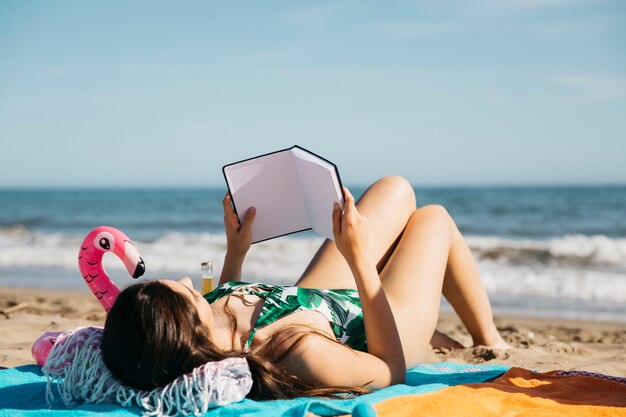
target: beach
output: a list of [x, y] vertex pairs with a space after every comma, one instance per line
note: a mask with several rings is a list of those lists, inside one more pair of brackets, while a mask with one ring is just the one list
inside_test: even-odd
[[[441, 204], [448, 209], [467, 241], [477, 263], [501, 334], [515, 348], [502, 353], [478, 347], [450, 351], [442, 349], [430, 351], [427, 360], [512, 365], [536, 370], [577, 369], [626, 376], [626, 228], [622, 218], [626, 204], [626, 187], [584, 186], [555, 187], [415, 187], [418, 205]], [[102, 326], [106, 315], [94, 296], [90, 294], [77, 268], [77, 256], [84, 237], [99, 224], [118, 228], [132, 240], [145, 262], [146, 272], [141, 279], [191, 277], [199, 289], [201, 261], [213, 261], [215, 275], [219, 277], [226, 248], [222, 204], [225, 188], [149, 189], [0, 190], [0, 298], [0, 311], [23, 304], [27, 306], [0, 316], [0, 366], [11, 367], [33, 363], [29, 348], [43, 332], [65, 330], [85, 325]], [[309, 231], [252, 245], [242, 271], [243, 281], [292, 285], [305, 269], [324, 239]], [[471, 340], [449, 306], [444, 302], [438, 329], [470, 347]], [[113, 282], [121, 289], [134, 282], [121, 260], [113, 254], [105, 254], [102, 265]], [[355, 198], [364, 193], [365, 187], [351, 186]], [[117, 210], [102, 209], [102, 200]]]
[[[506, 341], [514, 347], [507, 351], [496, 351], [482, 347], [470, 347], [455, 350], [443, 349], [431, 350], [426, 358], [428, 362], [446, 361], [475, 364], [502, 364], [542, 371], [561, 369], [566, 370], [583, 370], [626, 377], [626, 324], [562, 319], [496, 315], [494, 321]], [[62, 331], [81, 326], [104, 326], [105, 312], [93, 295], [85, 291], [0, 287], [0, 311], [27, 303], [24, 307], [0, 316], [0, 367], [7, 368], [34, 363], [30, 350], [33, 342], [46, 331]], [[459, 341], [465, 346], [471, 345], [471, 339], [454, 313], [443, 312], [440, 317], [438, 329]]]

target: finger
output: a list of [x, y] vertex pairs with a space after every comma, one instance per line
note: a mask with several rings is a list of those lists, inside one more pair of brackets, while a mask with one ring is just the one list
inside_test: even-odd
[[228, 213], [233, 211], [232, 203], [232, 199], [230, 195], [231, 194], [227, 192], [223, 199], [223, 205], [224, 213]]
[[246, 231], [246, 232], [250, 230], [256, 213], [256, 211], [255, 207], [250, 207], [247, 211], [244, 220], [243, 224], [241, 228], [241, 231]]
[[353, 196], [347, 187], [343, 187], [344, 194], [346, 203], [354, 204], [354, 198]]
[[238, 216], [233, 212], [229, 212], [231, 213], [224, 213], [224, 223], [227, 229], [230, 230], [235, 229], [235, 230], [239, 227], [239, 223]]
[[340, 234], [341, 230], [341, 208], [337, 202], [335, 202], [333, 206], [332, 220], [333, 222], [333, 233], [335, 236]]
[[232, 198], [229, 192], [224, 197], [223, 201], [224, 219], [226, 224], [228, 224], [231, 228], [234, 227], [239, 228], [240, 224], [239, 218], [233, 207], [232, 202]]
[[354, 199], [354, 198], [350, 192], [347, 187], [343, 187], [344, 192], [345, 204], [345, 210], [351, 212], [355, 206]]

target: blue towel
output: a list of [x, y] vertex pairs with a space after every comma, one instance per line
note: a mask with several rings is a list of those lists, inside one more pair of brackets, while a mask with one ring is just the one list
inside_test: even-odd
[[[323, 416], [331, 416], [350, 413], [357, 404], [373, 404], [392, 397], [421, 393], [432, 392], [445, 387], [467, 383], [479, 383], [498, 377], [510, 367], [504, 366], [472, 365], [464, 365], [447, 362], [433, 364], [426, 364], [408, 371], [405, 384], [400, 384], [349, 400], [324, 400], [305, 398], [261, 402], [248, 400], [211, 410], [204, 416], [211, 417], [242, 416], [251, 417], [272, 416], [295, 417], [304, 417], [308, 411]], [[0, 371], [0, 417], [31, 416], [49, 415], [54, 417], [77, 416], [87, 416], [94, 417], [105, 413], [116, 416], [134, 416], [141, 415], [141, 408], [125, 408], [114, 405], [82, 405], [67, 410], [57, 394], [54, 401], [49, 408], [45, 398], [46, 380], [38, 366], [27, 365]]]

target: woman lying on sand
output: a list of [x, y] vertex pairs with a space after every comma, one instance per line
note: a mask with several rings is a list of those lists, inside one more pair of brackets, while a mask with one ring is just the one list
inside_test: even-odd
[[474, 344], [504, 349], [509, 347], [500, 336], [493, 322], [491, 307], [470, 251], [454, 222], [443, 207], [434, 205], [417, 208], [413, 189], [407, 181], [398, 177], [385, 177], [372, 185], [356, 203], [346, 188], [344, 213], [336, 204], [333, 213], [334, 241], [326, 240], [294, 287], [240, 283], [243, 260], [251, 244], [251, 227], [256, 211], [249, 209], [241, 226], [228, 196], [224, 200], [224, 218], [227, 240], [227, 250], [219, 286], [203, 298], [194, 288], [189, 277], [178, 281], [145, 281], [128, 287], [121, 293], [107, 316], [102, 346], [103, 358], [111, 373], [125, 384], [147, 390], [163, 385], [207, 362], [235, 356], [247, 357], [255, 383], [249, 397], [255, 399], [291, 398], [301, 396], [330, 396], [343, 393], [358, 394], [404, 382], [406, 371], [422, 361], [430, 345], [462, 346], [436, 331], [441, 293], [450, 302], [473, 338]]

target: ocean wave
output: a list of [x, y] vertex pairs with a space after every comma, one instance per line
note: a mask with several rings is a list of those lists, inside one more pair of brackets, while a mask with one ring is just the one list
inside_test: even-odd
[[[508, 239], [495, 236], [467, 236], [467, 241], [477, 261], [494, 262], [515, 266], [525, 265], [532, 266], [571, 268], [590, 268], [609, 269], [615, 271], [626, 271], [626, 239], [603, 236], [569, 235], [550, 239], [522, 240]], [[21, 225], [0, 228], [0, 266], [8, 267], [13, 266], [74, 266], [74, 256], [82, 240], [82, 236], [69, 233], [35, 231]], [[199, 260], [206, 258], [219, 258], [226, 249], [225, 235], [221, 233], [200, 233], [168, 232], [153, 239], [133, 240], [138, 248], [145, 253], [145, 257], [151, 257], [156, 269], [165, 270], [174, 270], [193, 259]], [[296, 259], [302, 256], [310, 256], [323, 240], [318, 237], [301, 237], [302, 235], [293, 236], [269, 241], [254, 245], [257, 250], [251, 251], [268, 263], [273, 263], [272, 259], [285, 257]]]
[[[497, 237], [469, 236], [468, 242], [476, 258], [486, 287], [490, 295], [512, 296], [521, 299], [532, 297], [548, 297], [555, 300], [566, 299], [597, 303], [626, 303], [626, 239], [592, 236], [572, 235], [542, 240], [516, 240]], [[77, 253], [83, 236], [63, 233], [50, 233], [34, 231], [22, 226], [0, 227], [0, 285], [17, 285], [10, 280], [12, 275], [25, 275], [21, 271], [32, 271], [47, 276], [46, 270], [65, 270], [68, 276], [76, 271], [76, 288], [84, 287], [77, 268]], [[184, 276], [199, 277], [200, 262], [214, 261], [216, 277], [221, 271], [221, 265], [226, 249], [225, 234], [169, 232], [155, 239], [143, 241], [133, 239], [146, 264], [146, 278], [168, 277], [173, 278]], [[286, 284], [294, 283], [302, 273], [322, 242], [322, 238], [296, 235], [253, 245], [246, 260], [243, 273], [246, 280]], [[126, 275], [123, 263], [108, 253], [104, 259], [104, 266], [115, 280]]]
[[490, 236], [469, 236], [467, 241], [475, 256], [480, 260], [496, 261], [516, 265], [531, 265], [554, 266], [577, 268], [581, 267], [614, 268], [621, 270], [626, 269], [626, 238], [612, 238], [602, 235], [589, 236], [579, 235], [568, 235], [562, 237], [540, 240], [516, 240]]
[[[146, 277], [154, 277], [192, 275], [199, 273], [200, 263], [208, 260], [214, 262], [217, 275], [226, 250], [226, 234], [168, 232], [158, 238], [149, 240], [137, 240], [130, 236], [146, 264]], [[23, 226], [0, 227], [0, 267], [6, 270], [13, 268], [58, 268], [72, 270], [77, 268], [77, 255], [83, 236], [61, 233], [47, 233], [31, 230]], [[255, 244], [246, 260], [245, 270], [252, 279], [266, 279], [270, 276], [275, 283], [292, 283], [302, 272], [322, 242], [322, 238], [316, 237], [306, 238], [284, 238]], [[125, 265], [110, 254], [105, 254], [103, 261], [105, 268], [112, 271], [122, 271]]]
[[479, 262], [479, 267], [484, 285], [491, 298], [497, 298], [501, 295], [519, 300], [519, 304], [527, 304], [536, 299], [555, 300], [559, 302], [567, 300], [591, 303], [603, 308], [609, 308], [618, 307], [623, 309], [626, 302], [626, 280], [624, 274], [620, 272], [589, 270], [585, 269], [549, 267], [513, 267], [496, 263], [484, 262]]

